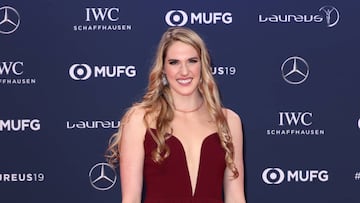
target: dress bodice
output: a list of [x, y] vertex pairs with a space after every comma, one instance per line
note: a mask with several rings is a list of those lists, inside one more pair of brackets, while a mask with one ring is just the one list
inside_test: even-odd
[[[144, 203], [218, 203], [222, 203], [222, 195], [224, 172], [226, 166], [225, 161], [225, 153], [220, 143], [220, 140], [217, 133], [213, 133], [209, 135], [203, 140], [200, 153], [200, 160], [195, 189], [194, 194], [193, 193], [187, 164], [185, 151], [179, 139], [172, 135], [166, 140], [166, 144], [170, 147], [170, 155], [161, 164], [155, 163], [152, 159], [152, 151], [156, 148], [156, 144], [148, 130], [145, 136], [144, 147], [145, 151], [144, 170], [145, 196]], [[151, 129], [154, 133], [157, 131]]]

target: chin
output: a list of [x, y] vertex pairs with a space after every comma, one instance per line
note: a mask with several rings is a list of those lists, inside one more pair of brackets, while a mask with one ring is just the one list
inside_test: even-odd
[[197, 89], [192, 89], [194, 90], [186, 91], [180, 91], [182, 90], [178, 91], [180, 90], [176, 91], [175, 89], [174, 93], [182, 96], [190, 96], [197, 93]]

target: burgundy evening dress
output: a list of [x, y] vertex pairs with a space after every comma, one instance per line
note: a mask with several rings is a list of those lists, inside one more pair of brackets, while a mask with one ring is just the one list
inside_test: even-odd
[[[152, 160], [151, 153], [156, 148], [156, 144], [153, 139], [149, 131], [147, 131], [145, 136], [144, 147], [145, 151], [144, 170], [144, 182], [145, 186], [144, 203], [223, 203], [222, 197], [224, 172], [226, 167], [225, 160], [225, 153], [222, 147], [217, 133], [213, 133], [207, 136], [203, 141], [201, 148], [200, 160], [197, 179], [195, 192], [192, 195], [192, 188], [184, 149], [180, 141], [175, 136], [171, 136], [166, 140], [166, 144], [170, 147], [170, 156], [164, 160], [161, 164], [156, 163]], [[155, 133], [157, 131], [151, 129]]]

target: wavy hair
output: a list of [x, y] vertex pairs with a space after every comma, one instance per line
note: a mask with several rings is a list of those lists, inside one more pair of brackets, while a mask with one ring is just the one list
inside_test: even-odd
[[152, 152], [152, 158], [154, 162], [160, 163], [170, 155], [170, 148], [165, 143], [167, 132], [171, 131], [170, 124], [174, 117], [174, 111], [173, 102], [168, 85], [164, 85], [162, 81], [164, 65], [164, 61], [168, 49], [174, 42], [179, 41], [192, 46], [197, 52], [200, 58], [201, 64], [201, 78], [199, 86], [198, 84], [199, 91], [203, 98], [211, 116], [211, 120], [216, 124], [217, 130], [222, 146], [225, 151], [225, 161], [227, 166], [232, 172], [235, 179], [239, 174], [234, 162], [234, 149], [227, 120], [222, 108], [218, 87], [212, 74], [210, 56], [207, 48], [201, 37], [191, 29], [183, 27], [171, 27], [163, 34], [159, 43], [153, 65], [149, 75], [149, 81], [146, 93], [140, 102], [133, 104], [133, 107], [128, 110], [123, 117], [118, 132], [111, 137], [109, 141], [109, 145], [105, 156], [110, 164], [117, 165], [119, 161], [119, 151], [118, 147], [123, 127], [136, 106], [145, 109], [144, 120], [147, 129], [151, 128], [149, 122], [154, 121], [156, 129], [156, 134], [149, 130], [157, 146]]

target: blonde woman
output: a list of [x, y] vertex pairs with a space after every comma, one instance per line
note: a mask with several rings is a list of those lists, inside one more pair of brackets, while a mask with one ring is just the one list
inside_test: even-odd
[[209, 53], [203, 40], [198, 34], [189, 28], [179, 27], [174, 27], [168, 29], [162, 36], [157, 51], [155, 60], [149, 76], [149, 82], [147, 91], [140, 102], [134, 104], [127, 112], [122, 119], [118, 133], [114, 134], [110, 140], [107, 157], [109, 162], [114, 165], [119, 164], [120, 168], [122, 199], [122, 203], [191, 203], [245, 203], [244, 183], [243, 148], [243, 137], [241, 120], [235, 112], [222, 106], [217, 86], [211, 72]]

